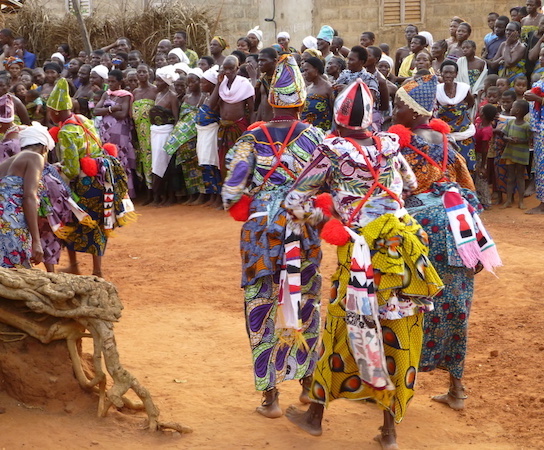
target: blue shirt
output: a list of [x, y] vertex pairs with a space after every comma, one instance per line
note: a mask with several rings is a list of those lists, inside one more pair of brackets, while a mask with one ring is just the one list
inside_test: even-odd
[[22, 58], [26, 67], [33, 69], [35, 68], [36, 62], [36, 58], [35, 54], [31, 53], [26, 50], [24, 50], [23, 56]]
[[493, 32], [489, 32], [489, 33], [485, 35], [484, 39], [484, 43], [486, 47], [490, 42], [493, 39], [497, 37]]

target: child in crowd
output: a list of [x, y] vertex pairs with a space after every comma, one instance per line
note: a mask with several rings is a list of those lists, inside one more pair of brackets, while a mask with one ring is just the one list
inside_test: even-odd
[[507, 78], [501, 77], [499, 77], [496, 82], [496, 86], [499, 88], [500, 94], [501, 96], [506, 90], [510, 89], [510, 85]]
[[519, 77], [515, 79], [513, 87], [514, 91], [516, 94], [517, 100], [523, 100], [523, 96], [526, 91], [527, 91], [528, 87], [528, 80], [526, 76], [519, 76]]
[[483, 106], [482, 102], [484, 102], [486, 98], [487, 92], [490, 87], [494, 87], [496, 86], [496, 82], [499, 77], [495, 74], [491, 74], [485, 77], [483, 88], [478, 92], [478, 104], [482, 106]]
[[169, 64], [168, 63], [167, 60], [166, 55], [162, 53], [158, 53], [155, 57], [155, 68], [158, 69], [164, 67]]
[[517, 189], [518, 193], [518, 205], [520, 209], [525, 209], [523, 200], [525, 189], [525, 183], [526, 167], [529, 163], [530, 148], [532, 141], [532, 131], [529, 123], [524, 120], [529, 111], [529, 103], [524, 100], [515, 100], [510, 113], [516, 118], [508, 120], [503, 130], [502, 129], [506, 145], [501, 160], [506, 164], [507, 174], [507, 197], [506, 201], [500, 208], [506, 208], [511, 206], [513, 202], [514, 191]]
[[499, 105], [500, 93], [499, 88], [495, 86], [489, 86], [485, 92], [485, 98], [481, 102], [478, 109], [478, 113], [475, 118], [474, 123], [477, 129], [481, 125], [482, 109], [487, 105], [492, 105], [499, 109]]
[[174, 82], [174, 89], [180, 105], [181, 105], [186, 94], [187, 88], [187, 76], [185, 75], [180, 75], [180, 77], [175, 81]]
[[33, 89], [26, 92], [25, 101], [26, 108], [28, 112], [29, 117], [31, 121], [36, 121], [42, 123], [45, 117], [44, 110], [44, 105], [40, 93], [37, 89]]
[[501, 204], [503, 200], [502, 194], [506, 192], [506, 168], [504, 164], [500, 162], [506, 143], [502, 135], [502, 131], [508, 120], [515, 118], [511, 114], [511, 109], [516, 97], [515, 92], [511, 90], [507, 90], [502, 95], [500, 101], [500, 112], [494, 129], [494, 133], [489, 145], [487, 157], [488, 158], [487, 167], [488, 170], [487, 177], [488, 182], [492, 185], [493, 195], [493, 200], [492, 204]]
[[95, 116], [94, 113], [94, 109], [97, 104], [98, 104], [102, 97], [105, 92], [104, 90], [98, 90], [93, 93], [93, 95], [92, 100], [88, 103], [88, 107], [91, 114], [93, 118], [93, 122], [96, 129], [99, 129], [100, 123], [102, 119], [102, 116]]
[[478, 197], [483, 207], [488, 210], [491, 206], [491, 202], [489, 188], [489, 181], [487, 178], [487, 168], [489, 144], [493, 135], [493, 126], [499, 109], [494, 105], [488, 104], [482, 107], [479, 117], [480, 119], [480, 124], [476, 129], [475, 139], [476, 159], [476, 175], [474, 180]]

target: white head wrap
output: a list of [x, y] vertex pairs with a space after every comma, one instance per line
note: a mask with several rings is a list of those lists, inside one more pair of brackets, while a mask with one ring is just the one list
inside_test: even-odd
[[21, 149], [22, 148], [32, 145], [40, 144], [46, 146], [49, 151], [53, 150], [55, 143], [53, 139], [49, 133], [47, 128], [39, 123], [34, 121], [31, 126], [26, 127], [19, 132], [19, 137]]
[[419, 33], [418, 34], [426, 38], [428, 48], [431, 48], [434, 42], [433, 37], [431, 33], [427, 31], [423, 31]]
[[213, 84], [217, 84], [218, 80], [218, 70], [214, 68], [216, 66], [214, 66], [203, 73], [203, 78]]
[[189, 59], [186, 54], [185, 54], [181, 48], [173, 48], [168, 54], [168, 55], [173, 54], [177, 56], [180, 60], [180, 62], [184, 63], [189, 64]]
[[307, 36], [302, 40], [302, 44], [308, 49], [317, 49], [317, 40], [315, 37], [311, 36]]
[[180, 70], [184, 72], [187, 75], [190, 69], [190, 68], [187, 63], [181, 62], [173, 65], [174, 70], [176, 71]]
[[63, 63], [61, 64], [65, 64], [65, 59], [64, 57], [61, 53], [57, 52], [56, 52], [51, 55], [51, 58], [56, 58], [58, 59]]
[[156, 72], [156, 76], [160, 78], [170, 86], [179, 78], [179, 76], [175, 71], [174, 67], [170, 65], [157, 69]]
[[198, 68], [193, 68], [188, 70], [187, 75], [188, 75], [192, 74], [197, 76], [198, 78], [202, 78], [203, 74], [203, 70], [197, 67]]
[[254, 35], [259, 41], [258, 46], [257, 44], [257, 49], [260, 50], [263, 48], [263, 33], [259, 28], [259, 26], [257, 26], [252, 29], [248, 31], [247, 36], [252, 35]]
[[283, 38], [287, 38], [286, 39], [290, 40], [290, 36], [288, 32], [283, 31], [279, 33], [278, 32], [277, 39]]
[[105, 80], [109, 79], [108, 78], [108, 72], [109, 72], [107, 67], [103, 65], [97, 65], [91, 69], [91, 72], [94, 72]]
[[388, 63], [390, 68], [390, 72], [394, 67], [394, 62], [392, 58], [384, 53], [382, 53], [382, 55], [380, 59], [380, 61], [384, 61]]

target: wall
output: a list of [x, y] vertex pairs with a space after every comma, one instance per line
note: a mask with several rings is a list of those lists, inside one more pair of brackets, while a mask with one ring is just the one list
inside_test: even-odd
[[[372, 31], [376, 33], [378, 43], [385, 42], [389, 44], [393, 53], [395, 48], [404, 45], [404, 26], [380, 27], [381, 0], [224, 0], [222, 9], [216, 32], [226, 38], [232, 49], [236, 47], [236, 40], [258, 24], [264, 35], [264, 45], [270, 45], [275, 42], [275, 34], [280, 31], [290, 32], [292, 46], [299, 48], [303, 38], [310, 34], [317, 35], [322, 24], [327, 24], [335, 28], [344, 39], [347, 46], [357, 45], [362, 31]], [[489, 30], [486, 23], [487, 13], [491, 11], [508, 15], [508, 11], [512, 3], [505, 0], [425, 0], [424, 5], [424, 16], [425, 24], [418, 24], [421, 30], [430, 31], [436, 40], [450, 36], [448, 30], [450, 18], [456, 15], [466, 19], [473, 27], [472, 39], [478, 44], [478, 54], [484, 36]], [[46, 10], [50, 13], [62, 14], [65, 10], [65, 0], [45, 0]], [[218, 17], [221, 0], [189, 0], [194, 3], [210, 7], [212, 17]], [[142, 7], [145, 1], [157, 2], [161, 0], [116, 0], [114, 8], [122, 8], [124, 4], [133, 7]], [[111, 0], [93, 0], [96, 12], [105, 11], [113, 6]], [[275, 23], [264, 20], [274, 17]], [[481, 13], [475, 14], [476, 9]], [[273, 9], [275, 3], [275, 17]]]

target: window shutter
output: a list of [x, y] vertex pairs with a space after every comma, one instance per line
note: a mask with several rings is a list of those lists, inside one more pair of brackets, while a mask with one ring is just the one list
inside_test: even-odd
[[[87, 17], [91, 15], [92, 9], [92, 5], [91, 0], [75, 0], [75, 1], [79, 1], [79, 5], [81, 14], [83, 17]], [[66, 0], [66, 8], [68, 12], [73, 13], [74, 13], [73, 2], [74, 0]]]
[[382, 25], [400, 25], [412, 23], [420, 23], [423, 21], [422, 12], [422, 0], [382, 0]]

